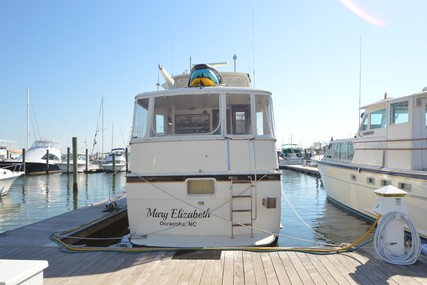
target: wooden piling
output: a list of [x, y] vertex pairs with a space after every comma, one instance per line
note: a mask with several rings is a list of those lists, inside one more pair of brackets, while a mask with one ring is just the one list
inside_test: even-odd
[[78, 175], [77, 170], [77, 137], [73, 137], [72, 139], [73, 155], [73, 191], [78, 191], [77, 176]]
[[22, 150], [22, 168], [23, 168], [22, 170], [25, 174], [26, 172], [26, 157], [25, 159], [26, 151], [24, 147]]
[[70, 172], [70, 147], [67, 147], [67, 165], [66, 172], [68, 176]]
[[46, 152], [46, 174], [49, 174], [49, 149], [47, 149]]
[[85, 152], [85, 173], [88, 173], [89, 167], [89, 159], [88, 150], [86, 147]]

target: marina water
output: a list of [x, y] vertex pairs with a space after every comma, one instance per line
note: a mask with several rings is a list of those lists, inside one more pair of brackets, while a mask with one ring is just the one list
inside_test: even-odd
[[[73, 175], [58, 174], [31, 176], [22, 176], [15, 181], [6, 196], [0, 197], [0, 233], [30, 224], [54, 216], [109, 199], [122, 192], [126, 184], [125, 174], [121, 172], [114, 175], [106, 173], [78, 174], [78, 191], [73, 193]], [[322, 245], [327, 241], [339, 244], [354, 242], [367, 231], [372, 223], [356, 218], [327, 200], [320, 178], [283, 169], [282, 182], [282, 223], [283, 227], [278, 241], [278, 246], [289, 247], [305, 247]]]

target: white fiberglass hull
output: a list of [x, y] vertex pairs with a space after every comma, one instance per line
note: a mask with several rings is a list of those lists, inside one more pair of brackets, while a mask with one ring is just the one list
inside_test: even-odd
[[[129, 225], [132, 244], [139, 246], [172, 247], [213, 247], [236, 246], [255, 246], [268, 245], [274, 243], [280, 230], [280, 180], [268, 181], [260, 181], [256, 183], [256, 190], [247, 183], [232, 186], [230, 181], [216, 181], [215, 193], [211, 195], [188, 195], [186, 181], [148, 182], [127, 182], [127, 196]], [[232, 198], [232, 190], [237, 194], [253, 191], [250, 197]], [[266, 204], [266, 199], [262, 198], [274, 199], [274, 207]], [[252, 207], [252, 211], [246, 210]]]
[[[62, 163], [58, 164], [58, 166], [62, 173], [73, 173], [74, 169], [73, 162], [70, 162], [69, 168], [67, 164], [68, 163]], [[78, 173], [82, 173], [84, 172], [86, 168], [86, 164], [84, 163], [78, 163], [77, 167], [77, 171]]]
[[103, 168], [105, 172], [122, 172], [126, 171], [126, 164], [124, 163], [118, 163], [114, 165], [111, 163], [106, 163], [108, 164], [103, 164]]
[[392, 172], [373, 170], [371, 171], [367, 168], [343, 167], [338, 164], [329, 163], [320, 161], [318, 164], [325, 190], [328, 196], [337, 202], [350, 209], [355, 211], [359, 214], [375, 219], [377, 216], [372, 210], [377, 198], [373, 191], [382, 187], [380, 185], [381, 181], [388, 181], [394, 186], [405, 184], [411, 185], [411, 190], [405, 197], [409, 217], [414, 224], [418, 232], [422, 237], [427, 238], [427, 224], [424, 219], [427, 215], [427, 177], [422, 178], [422, 175], [415, 176], [402, 173], [398, 176], [396, 172]]
[[13, 172], [9, 170], [4, 169], [0, 169], [0, 196], [6, 195], [14, 181], [23, 173], [20, 172]]

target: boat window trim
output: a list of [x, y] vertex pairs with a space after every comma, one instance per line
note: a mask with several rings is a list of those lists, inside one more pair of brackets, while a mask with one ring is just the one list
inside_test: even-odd
[[[379, 129], [386, 128], [387, 126], [387, 112], [386, 108], [382, 108], [384, 109], [381, 109], [370, 112], [369, 118], [369, 129], [373, 130], [374, 129]], [[375, 115], [381, 115], [381, 120], [379, 123], [381, 124], [377, 124], [373, 125], [373, 120], [377, 119], [377, 116]], [[376, 116], [373, 116], [374, 115]]]
[[[409, 105], [409, 101], [408, 100], [404, 100], [402, 101], [394, 102], [390, 104], [390, 125], [398, 125], [405, 124], [409, 123], [410, 113]], [[406, 118], [402, 118], [405, 120], [399, 122], [398, 118], [399, 114], [405, 115], [406, 114]], [[399, 112], [398, 111], [406, 110], [406, 112], [407, 113]], [[406, 107], [406, 109], [404, 109], [401, 107]]]

